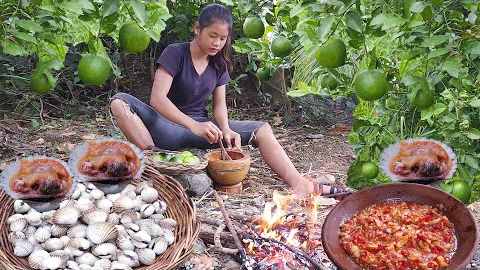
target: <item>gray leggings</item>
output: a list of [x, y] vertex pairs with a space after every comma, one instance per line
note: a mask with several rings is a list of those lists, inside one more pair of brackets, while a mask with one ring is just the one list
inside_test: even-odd
[[[197, 148], [201, 149], [218, 148], [218, 144], [211, 144], [205, 139], [193, 133], [184, 127], [170, 121], [158, 113], [155, 109], [129, 94], [125, 93], [119, 93], [114, 95], [111, 99], [119, 99], [125, 102], [130, 110], [135, 114], [139, 116], [150, 133], [156, 147], [168, 150], [177, 150], [185, 148]], [[251, 144], [254, 133], [266, 122], [254, 121], [229, 121], [229, 125], [232, 130], [240, 134], [243, 145]], [[203, 122], [210, 121], [217, 125], [216, 121], [207, 117], [192, 117], [195, 121]]]

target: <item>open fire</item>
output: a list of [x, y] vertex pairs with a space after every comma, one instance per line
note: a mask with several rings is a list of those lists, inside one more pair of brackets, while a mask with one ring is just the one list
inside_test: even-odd
[[266, 203], [265, 209], [261, 219], [254, 221], [254, 226], [252, 226], [241, 234], [246, 253], [246, 269], [253, 269], [271, 270], [290, 269], [326, 269], [318, 263], [324, 258], [321, 240], [321, 224], [317, 223], [318, 215], [317, 208], [319, 197], [314, 197], [312, 201], [302, 211], [289, 209], [292, 199], [290, 196], [283, 196], [277, 193], [273, 193], [273, 202]]

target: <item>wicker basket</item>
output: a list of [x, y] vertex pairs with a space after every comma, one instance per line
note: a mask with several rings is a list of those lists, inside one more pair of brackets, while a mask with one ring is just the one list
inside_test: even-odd
[[205, 169], [209, 162], [202, 156], [198, 155], [197, 156], [200, 160], [200, 162], [196, 164], [176, 163], [164, 161], [154, 161], [153, 158], [156, 155], [160, 153], [178, 154], [180, 152], [169, 151], [161, 150], [163, 151], [155, 150], [144, 150], [144, 156], [145, 154], [147, 164], [153, 167], [162, 173], [170, 175], [192, 174], [197, 173], [202, 170]]
[[[187, 197], [179, 183], [171, 177], [163, 175], [153, 168], [149, 166], [147, 166], [141, 180], [137, 180], [132, 184], [136, 184], [143, 180], [152, 182], [155, 189], [159, 192], [161, 199], [167, 203], [167, 210], [165, 215], [176, 220], [178, 225], [174, 232], [175, 236], [175, 242], [169, 246], [166, 252], [161, 255], [156, 257], [155, 263], [151, 265], [143, 265], [133, 269], [138, 270], [155, 270], [159, 269], [166, 270], [173, 270], [180, 266], [191, 254], [194, 241], [198, 238], [200, 227], [196, 217], [196, 210], [194, 205], [191, 200]], [[6, 220], [14, 213], [13, 206], [14, 200], [9, 197], [3, 190], [0, 190], [0, 203], [2, 206], [0, 209], [0, 269], [5, 270], [30, 269], [27, 259], [15, 256], [11, 245], [8, 241], [9, 227]]]

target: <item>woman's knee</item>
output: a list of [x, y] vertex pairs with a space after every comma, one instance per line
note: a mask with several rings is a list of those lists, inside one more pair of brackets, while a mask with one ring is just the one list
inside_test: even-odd
[[110, 111], [113, 117], [116, 118], [124, 116], [126, 116], [127, 113], [129, 113], [128, 106], [128, 104], [122, 100], [120, 99], [113, 99], [110, 103]]
[[266, 123], [260, 127], [255, 133], [255, 138], [257, 142], [261, 141], [266, 138], [271, 138], [273, 135], [273, 131], [271, 127], [268, 123]]

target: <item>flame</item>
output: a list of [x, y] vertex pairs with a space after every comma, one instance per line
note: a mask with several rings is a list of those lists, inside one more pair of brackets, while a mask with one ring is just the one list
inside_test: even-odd
[[[287, 208], [294, 197], [292, 196], [284, 196], [275, 191], [274, 190], [272, 201], [265, 204], [265, 208], [260, 223], [257, 228], [262, 237], [272, 239], [279, 241], [283, 240], [288, 245], [296, 247], [306, 248], [308, 244], [306, 241], [299, 242], [298, 228], [285, 226], [278, 230], [279, 225], [286, 224], [292, 225], [292, 215], [287, 215]], [[313, 197], [313, 203], [308, 204], [308, 223], [312, 224], [316, 224], [318, 217], [318, 203], [320, 199], [319, 195], [318, 196]]]

